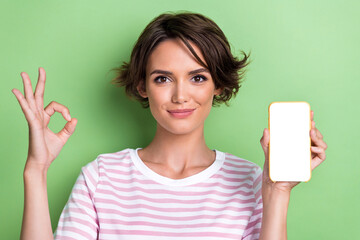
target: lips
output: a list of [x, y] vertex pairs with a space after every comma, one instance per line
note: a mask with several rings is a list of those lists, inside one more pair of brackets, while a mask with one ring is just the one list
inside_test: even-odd
[[176, 109], [174, 110], [168, 110], [168, 112], [173, 113], [181, 113], [194, 111], [196, 109]]
[[196, 109], [175, 109], [173, 110], [168, 110], [168, 111], [173, 117], [180, 118], [185, 118], [191, 115], [195, 110]]

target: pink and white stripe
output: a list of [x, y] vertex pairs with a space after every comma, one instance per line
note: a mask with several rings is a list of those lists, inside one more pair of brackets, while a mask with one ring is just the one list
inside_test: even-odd
[[137, 149], [127, 149], [114, 153], [102, 154], [83, 168], [74, 186], [68, 201], [61, 215], [57, 229], [54, 235], [56, 239], [75, 239], [79, 240], [88, 239], [122, 239], [126, 240], [203, 239], [210, 240], [241, 239], [251, 240], [259, 238], [262, 215], [261, 182], [262, 170], [258, 165], [246, 160], [227, 153], [216, 151], [216, 160], [211, 166], [199, 173], [183, 179], [171, 179], [160, 175], [150, 169], [142, 162], [137, 153]]

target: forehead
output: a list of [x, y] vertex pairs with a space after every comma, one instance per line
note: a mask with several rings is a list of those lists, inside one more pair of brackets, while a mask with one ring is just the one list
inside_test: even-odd
[[[196, 68], [201, 68], [203, 67], [196, 59], [191, 52], [183, 42], [178, 38], [174, 39], [168, 39], [158, 44], [155, 48], [150, 55], [148, 60], [146, 69], [147, 73], [155, 69], [170, 70], [170, 69], [174, 71], [179, 70], [193, 70]], [[205, 61], [200, 50], [195, 44], [190, 41], [188, 41], [196, 53], [200, 58], [204, 63]]]

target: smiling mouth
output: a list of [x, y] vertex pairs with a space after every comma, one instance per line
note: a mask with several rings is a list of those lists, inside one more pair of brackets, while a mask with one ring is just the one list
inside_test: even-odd
[[196, 109], [175, 109], [173, 110], [168, 110], [168, 111], [173, 117], [178, 118], [185, 118], [191, 115], [195, 110]]
[[190, 112], [196, 110], [194, 109], [177, 109], [173, 110], [168, 110], [168, 112], [173, 113], [177, 113]]

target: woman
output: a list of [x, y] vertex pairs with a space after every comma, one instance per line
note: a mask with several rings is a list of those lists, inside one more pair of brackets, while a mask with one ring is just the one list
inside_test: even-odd
[[[141, 102], [144, 107], [149, 107], [157, 123], [156, 133], [151, 143], [144, 148], [127, 149], [114, 153], [101, 154], [94, 161], [83, 167], [61, 216], [55, 236], [56, 239], [254, 239], [286, 239], [286, 217], [291, 190], [298, 182], [271, 182], [268, 173], [268, 154], [269, 132], [266, 128], [260, 141], [265, 155], [264, 172], [255, 164], [230, 154], [208, 148], [204, 139], [204, 122], [213, 105], [227, 101], [238, 91], [248, 56], [240, 60], [232, 56], [229, 44], [220, 28], [211, 20], [199, 14], [181, 13], [177, 14], [163, 14], [154, 19], [145, 29], [135, 45], [129, 62], [122, 65], [114, 81], [125, 87], [128, 94]], [[43, 110], [43, 97], [45, 82], [45, 70], [39, 67], [39, 78], [34, 95], [28, 74], [22, 73], [25, 91], [25, 99], [19, 90], [13, 89], [28, 122], [30, 131], [29, 152], [24, 171], [25, 201], [21, 239], [53, 239], [49, 214], [46, 187], [46, 171], [75, 129], [77, 119], [71, 118], [68, 108], [53, 101]], [[312, 130], [309, 134], [312, 140], [312, 170], [325, 160], [325, 151], [327, 147], [315, 125], [312, 112]], [[68, 122], [63, 129], [56, 135], [47, 128], [50, 118], [56, 112], [60, 112]]]

